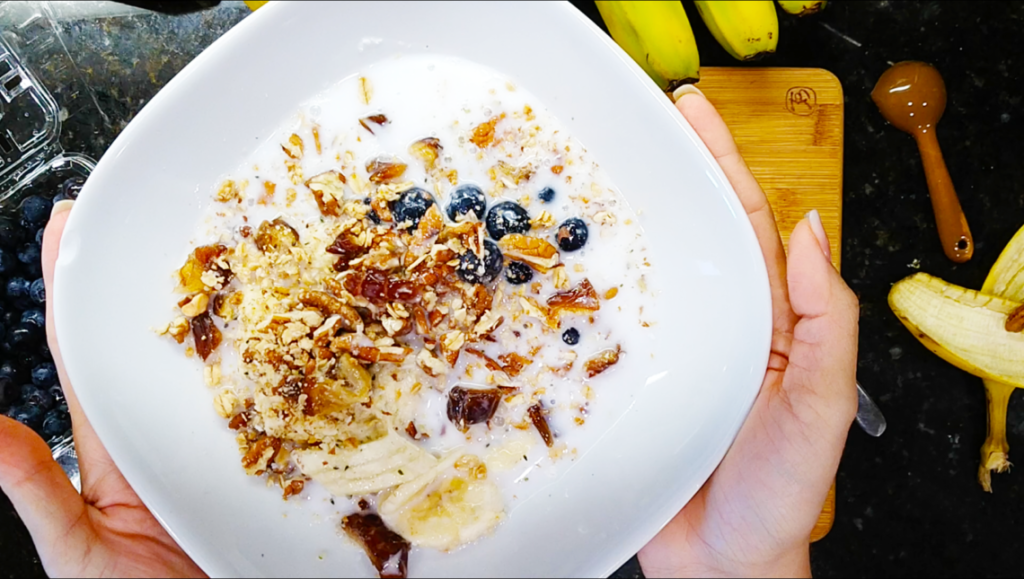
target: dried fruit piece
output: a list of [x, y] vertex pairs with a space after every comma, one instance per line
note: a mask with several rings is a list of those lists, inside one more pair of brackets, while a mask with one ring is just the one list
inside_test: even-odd
[[411, 548], [410, 543], [394, 532], [387, 528], [382, 520], [378, 515], [367, 513], [358, 513], [342, 518], [342, 529], [364, 549], [381, 578], [393, 578], [402, 579], [407, 576], [408, 554]]
[[326, 252], [334, 255], [338, 255], [346, 267], [349, 261], [364, 254], [368, 250], [357, 242], [359, 241], [347, 231], [338, 235], [331, 245], [326, 248]]
[[524, 262], [543, 273], [556, 266], [559, 262], [559, 255], [557, 249], [544, 239], [516, 233], [512, 233], [502, 237], [498, 244], [504, 255], [510, 258]]
[[544, 412], [540, 404], [534, 404], [528, 408], [528, 415], [531, 421], [539, 433], [545, 444], [549, 448], [553, 446], [554, 438], [546, 419]]
[[486, 389], [468, 388], [460, 386], [454, 386], [449, 393], [447, 407], [447, 415], [450, 421], [462, 432], [466, 432], [470, 425], [486, 422], [493, 418], [501, 399], [501, 391], [496, 389]]
[[406, 164], [391, 158], [381, 156], [366, 163], [366, 170], [369, 174], [369, 180], [374, 183], [382, 183], [389, 182], [402, 176], [407, 168]]
[[348, 354], [343, 354], [337, 358], [329, 379], [318, 383], [313, 383], [311, 379], [307, 378], [302, 391], [306, 396], [304, 411], [306, 415], [313, 416], [327, 414], [343, 410], [353, 404], [365, 402], [371, 388], [371, 375], [355, 358]]
[[621, 350], [621, 345], [616, 345], [615, 349], [607, 349], [600, 352], [589, 359], [584, 363], [584, 368], [587, 378], [591, 378], [603, 372], [619, 361]]
[[222, 340], [222, 335], [209, 314], [205, 312], [191, 319], [191, 327], [195, 343], [195, 347], [201, 358], [205, 361], [209, 356], [220, 344]]
[[470, 140], [473, 144], [482, 149], [486, 148], [494, 143], [495, 131], [495, 126], [502, 117], [494, 117], [489, 120], [477, 126], [472, 130], [472, 134]]
[[227, 266], [226, 260], [222, 259], [229, 251], [227, 247], [218, 244], [197, 247], [189, 256], [186, 262], [178, 272], [181, 289], [188, 293], [195, 293], [214, 288], [207, 285], [204, 280], [209, 281], [215, 278], [221, 287], [229, 282], [233, 274]]
[[584, 278], [580, 283], [568, 290], [554, 294], [547, 299], [547, 305], [554, 311], [563, 311], [577, 313], [587, 313], [600, 310], [600, 302], [599, 297], [589, 280]]
[[255, 243], [260, 252], [267, 253], [285, 250], [298, 244], [299, 242], [299, 236], [298, 232], [281, 218], [276, 218], [272, 221], [264, 221], [259, 227], [255, 239]]
[[432, 169], [435, 165], [443, 149], [438, 139], [432, 137], [428, 137], [419, 140], [411, 144], [409, 148], [409, 153], [423, 162], [427, 169]]
[[361, 126], [372, 134], [375, 134], [372, 128], [368, 124], [368, 122], [381, 126], [388, 124], [391, 121], [383, 114], [375, 114], [359, 119], [359, 123]]
[[322, 215], [336, 217], [341, 215], [341, 202], [344, 197], [344, 187], [347, 179], [338, 171], [331, 170], [317, 175], [307, 181], [306, 185], [312, 192]]

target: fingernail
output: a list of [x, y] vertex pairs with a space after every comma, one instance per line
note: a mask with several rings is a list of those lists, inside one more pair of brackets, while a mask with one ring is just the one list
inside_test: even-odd
[[828, 238], [823, 226], [819, 212], [815, 209], [809, 212], [806, 216], [813, 232], [818, 241], [821, 248], [825, 256], [831, 261], [831, 251]]
[[70, 211], [75, 202], [74, 200], [70, 199], [66, 199], [56, 202], [53, 206], [51, 212], [51, 218], [61, 213], [65, 212]]
[[693, 84], [684, 84], [674, 90], [672, 94], [673, 102], [677, 101], [685, 95], [690, 94], [695, 94], [706, 98], [703, 92]]

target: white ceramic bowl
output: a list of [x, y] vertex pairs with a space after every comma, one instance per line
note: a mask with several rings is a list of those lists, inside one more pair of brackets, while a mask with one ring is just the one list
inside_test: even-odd
[[568, 3], [272, 3], [238, 25], [190, 64], [154, 98], [111, 146], [87, 183], [69, 221], [61, 246], [54, 297], [58, 337], [72, 382], [91, 423], [131, 485], [182, 546], [212, 576], [366, 576], [374, 573], [362, 552], [338, 536], [333, 521], [317, 521], [304, 510], [290, 510], [272, 490], [242, 472], [232, 434], [215, 414], [198, 365], [149, 329], [167, 322], [173, 279], [213, 183], [237, 165], [299, 105], [338, 80], [393, 54], [435, 53], [463, 57], [497, 69], [531, 91], [581, 140], [640, 214], [659, 274], [661, 314], [653, 331], [655, 358], [617, 379], [633, 392], [630, 405], [590, 451], [542, 492], [519, 506], [493, 537], [451, 554], [415, 552], [410, 565], [413, 575], [593, 576], [609, 574], [643, 546], [697, 491], [723, 457], [758, 392], [768, 357], [771, 324], [769, 291], [763, 259], [751, 227], [730, 185], [695, 133], [643, 72], [604, 34]]

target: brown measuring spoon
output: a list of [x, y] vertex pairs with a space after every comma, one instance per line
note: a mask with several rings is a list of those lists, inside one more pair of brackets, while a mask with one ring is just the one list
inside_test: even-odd
[[962, 263], [972, 259], [974, 248], [973, 239], [941, 152], [935, 133], [935, 128], [944, 111], [946, 103], [946, 92], [942, 77], [933, 66], [923, 62], [908, 61], [895, 64], [881, 76], [870, 95], [887, 121], [898, 129], [912, 135], [918, 144], [935, 215], [939, 237], [945, 254], [954, 262]]

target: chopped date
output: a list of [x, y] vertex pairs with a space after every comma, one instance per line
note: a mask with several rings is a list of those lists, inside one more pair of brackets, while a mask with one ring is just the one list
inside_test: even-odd
[[242, 412], [237, 414], [230, 420], [228, 425], [230, 429], [236, 431], [241, 430], [247, 427], [249, 422], [248, 412]]
[[228, 247], [219, 244], [196, 247], [178, 273], [181, 286], [187, 293], [194, 293], [206, 290], [206, 286], [202, 279], [203, 274], [208, 271], [212, 271], [222, 278], [222, 285], [227, 283], [232, 277], [232, 273], [230, 269], [223, 268], [216, 263], [218, 259], [225, 255], [228, 251]]
[[502, 394], [498, 389], [479, 389], [454, 386], [449, 393], [447, 408], [447, 415], [450, 421], [462, 432], [466, 432], [471, 425], [489, 421], [494, 415], [500, 402]]
[[343, 232], [337, 236], [330, 246], [326, 247], [326, 252], [330, 254], [339, 256], [347, 262], [365, 253], [367, 249], [360, 245], [356, 239], [347, 232]]
[[195, 347], [197, 352], [204, 361], [208, 358], [211, 353], [219, 346], [222, 340], [222, 335], [220, 331], [216, 326], [208, 312], [205, 312], [191, 319], [191, 327], [195, 343]]
[[538, 404], [533, 404], [528, 410], [528, 415], [531, 421], [539, 433], [547, 447], [552, 447], [554, 442], [554, 438], [546, 419], [542, 407]]
[[619, 361], [621, 350], [621, 345], [616, 345], [615, 349], [607, 349], [600, 352], [586, 361], [584, 367], [587, 378], [591, 378], [603, 372]]
[[411, 547], [410, 543], [388, 528], [377, 514], [358, 513], [342, 518], [342, 528], [348, 536], [354, 540], [364, 549], [381, 578], [403, 578], [407, 577], [408, 554]]

